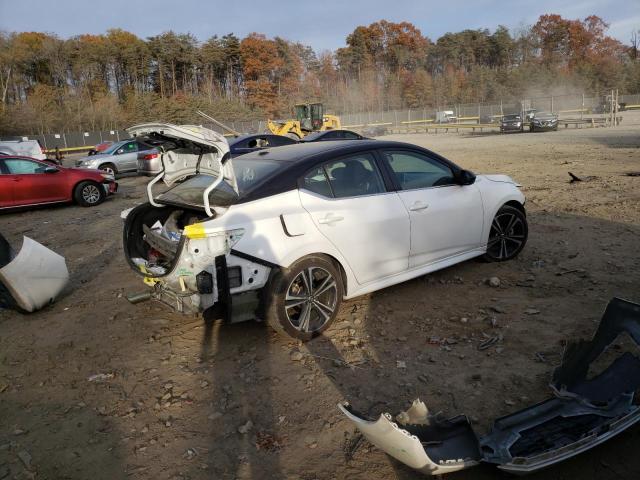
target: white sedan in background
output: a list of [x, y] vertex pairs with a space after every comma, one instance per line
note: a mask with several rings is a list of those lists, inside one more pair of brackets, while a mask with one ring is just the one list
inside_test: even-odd
[[[341, 301], [393, 285], [482, 255], [488, 261], [512, 260], [524, 248], [528, 233], [524, 197], [513, 180], [503, 175], [474, 175], [435, 153], [408, 143], [367, 140], [300, 144], [259, 151], [230, 160], [225, 138], [203, 127], [162, 124], [145, 124], [128, 129], [139, 140], [161, 145], [164, 169], [148, 186], [149, 202], [124, 213], [124, 252], [132, 268], [144, 277], [151, 290], [135, 299], [155, 298], [182, 312], [202, 312], [213, 308], [229, 322], [257, 319], [265, 320], [278, 331], [306, 341], [326, 330], [335, 318]], [[170, 187], [165, 193], [154, 195], [152, 186], [161, 180]]]

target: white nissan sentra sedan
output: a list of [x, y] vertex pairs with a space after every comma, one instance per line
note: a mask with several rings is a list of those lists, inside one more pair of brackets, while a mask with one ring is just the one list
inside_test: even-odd
[[[488, 261], [512, 260], [524, 248], [528, 234], [523, 195], [512, 178], [502, 175], [475, 175], [435, 153], [408, 143], [374, 140], [308, 143], [263, 150], [230, 160], [225, 138], [203, 127], [162, 124], [146, 124], [129, 128], [129, 132], [143, 141], [150, 140], [160, 148], [164, 170], [148, 184], [148, 202], [122, 213], [125, 221], [123, 242], [128, 262], [150, 288], [134, 299], [156, 298], [180, 312], [197, 313], [211, 309], [231, 323], [255, 318], [268, 322], [275, 330], [306, 341], [326, 330], [335, 318], [341, 301], [403, 282], [481, 255]], [[160, 180], [170, 187], [162, 194], [153, 193]]]

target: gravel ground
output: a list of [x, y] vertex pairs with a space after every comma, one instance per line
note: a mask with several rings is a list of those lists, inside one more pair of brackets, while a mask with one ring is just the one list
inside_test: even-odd
[[[333, 479], [416, 479], [421, 477], [362, 440], [335, 407], [339, 401], [348, 400], [359, 410], [374, 415], [383, 411], [398, 412], [419, 396], [433, 410], [449, 415], [467, 413], [479, 434], [486, 433], [492, 419], [549, 397], [549, 375], [561, 356], [564, 341], [592, 335], [608, 299], [617, 296], [640, 302], [640, 178], [624, 175], [640, 169], [640, 113], [625, 112], [620, 128], [573, 129], [531, 134], [418, 134], [387, 137], [423, 145], [478, 173], [506, 173], [524, 185], [530, 225], [530, 242], [517, 260], [496, 265], [472, 261], [344, 303], [337, 322], [324, 336], [306, 344], [291, 341], [254, 322], [228, 326], [176, 314], [153, 302], [131, 305], [124, 296], [143, 287], [122, 256], [120, 212], [143, 201], [146, 178], [119, 178], [121, 192], [95, 209], [69, 205], [0, 215], [0, 230], [16, 248], [26, 234], [67, 257], [72, 282], [57, 303], [31, 316], [0, 310], [0, 478], [75, 479], [157, 478], [162, 479]], [[635, 427], [590, 452], [530, 478], [634, 479], [640, 476], [640, 427]], [[450, 475], [450, 479], [483, 479], [503, 476], [489, 465]], [[502, 339], [481, 352], [477, 345], [492, 335]], [[569, 184], [569, 171], [585, 180]], [[500, 285], [492, 288], [486, 280], [498, 276]]]

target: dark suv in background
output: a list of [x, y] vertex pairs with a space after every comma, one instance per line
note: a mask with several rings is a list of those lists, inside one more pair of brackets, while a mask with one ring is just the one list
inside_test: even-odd
[[500, 128], [501, 133], [510, 132], [524, 132], [524, 123], [521, 116], [518, 114], [510, 114], [503, 116], [501, 121]]

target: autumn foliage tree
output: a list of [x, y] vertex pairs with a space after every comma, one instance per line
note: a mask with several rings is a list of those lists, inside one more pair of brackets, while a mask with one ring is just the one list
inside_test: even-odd
[[567, 19], [555, 14], [544, 14], [530, 27], [521, 27], [512, 32], [501, 25], [493, 31], [482, 29], [447, 33], [432, 41], [410, 22], [395, 23], [384, 20], [357, 27], [347, 36], [344, 48], [317, 53], [310, 46], [279, 37], [269, 38], [255, 32], [241, 39], [230, 33], [200, 41], [190, 34], [170, 31], [145, 39], [120, 29], [112, 29], [103, 34], [86, 34], [64, 39], [42, 32], [0, 33], [0, 134], [18, 134], [119, 128], [135, 122], [157, 120], [194, 123], [196, 109], [203, 109], [224, 120], [289, 116], [295, 102], [321, 101], [335, 113], [398, 108], [422, 108], [514, 98], [536, 89], [541, 93], [561, 84], [591, 94], [614, 86], [624, 93], [637, 93], [640, 89], [640, 68], [638, 30], [628, 46], [606, 35], [608, 24], [596, 15], [580, 19]]

